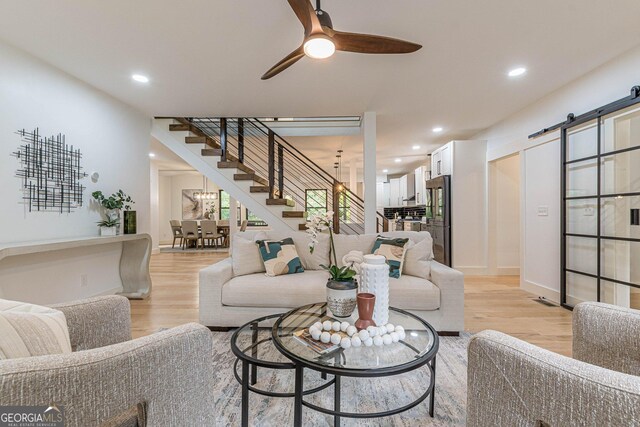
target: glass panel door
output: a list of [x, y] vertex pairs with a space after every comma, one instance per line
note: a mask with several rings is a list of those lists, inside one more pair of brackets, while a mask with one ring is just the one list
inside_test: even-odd
[[625, 307], [640, 308], [640, 107], [637, 100], [633, 105], [598, 117], [585, 123], [564, 126], [562, 130], [563, 167], [564, 175], [562, 192], [564, 201], [563, 212], [563, 239], [562, 243], [563, 263], [561, 290], [561, 301], [564, 306], [571, 307], [583, 301], [600, 301]]

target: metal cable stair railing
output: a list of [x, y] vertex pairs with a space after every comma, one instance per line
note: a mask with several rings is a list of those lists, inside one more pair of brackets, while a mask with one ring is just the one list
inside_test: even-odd
[[[212, 140], [219, 149], [211, 152], [221, 157], [221, 161], [229, 161], [238, 162], [253, 170], [263, 185], [250, 187], [252, 192], [267, 193], [270, 199], [290, 199], [298, 206], [308, 209], [307, 202], [314, 207], [314, 212], [324, 205], [325, 211], [333, 211], [333, 220], [334, 232], [348, 234], [364, 234], [364, 201], [348, 188], [259, 120], [255, 118], [241, 118], [193, 117], [191, 118], [176, 118], [179, 122], [189, 126], [189, 129], [198, 131]], [[388, 220], [376, 211], [376, 232], [388, 231]]]

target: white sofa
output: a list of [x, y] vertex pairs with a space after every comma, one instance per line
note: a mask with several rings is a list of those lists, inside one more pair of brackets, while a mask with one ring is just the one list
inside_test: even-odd
[[[329, 236], [322, 236], [313, 254], [308, 253], [309, 237], [303, 232], [246, 231], [235, 234], [232, 239], [231, 257], [210, 266], [200, 271], [199, 284], [199, 317], [202, 324], [214, 330], [221, 330], [239, 326], [256, 318], [273, 314], [286, 312], [296, 307], [325, 300], [328, 273], [320, 268], [320, 264], [329, 265]], [[456, 334], [464, 329], [464, 278], [463, 273], [433, 261], [432, 240], [428, 232], [399, 232], [380, 233], [388, 237], [406, 237], [410, 239], [403, 268], [403, 273], [399, 279], [390, 278], [390, 306], [407, 310], [423, 318], [442, 334]], [[286, 237], [292, 237], [306, 272], [272, 277], [267, 277], [259, 257], [258, 247], [253, 241], [262, 239], [279, 240]], [[359, 250], [366, 254], [370, 252], [377, 235], [334, 235], [338, 262], [341, 266], [342, 256], [352, 250]]]

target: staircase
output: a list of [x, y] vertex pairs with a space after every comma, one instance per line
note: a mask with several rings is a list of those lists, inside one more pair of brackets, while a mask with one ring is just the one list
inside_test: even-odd
[[[306, 230], [306, 203], [310, 198], [314, 205], [325, 207], [327, 211], [333, 211], [333, 228], [335, 233], [360, 234], [364, 233], [364, 202], [358, 196], [259, 120], [254, 118], [177, 118], [155, 118], [152, 129], [152, 135], [184, 160], [221, 187], [228, 193], [269, 224], [272, 228], [282, 230]], [[380, 213], [376, 213], [377, 232], [387, 231], [388, 222]], [[314, 208], [313, 214], [325, 209]]]

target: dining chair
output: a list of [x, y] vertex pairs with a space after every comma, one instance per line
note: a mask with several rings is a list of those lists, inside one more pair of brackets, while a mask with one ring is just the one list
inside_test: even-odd
[[218, 233], [216, 221], [212, 220], [201, 220], [201, 232], [202, 246], [205, 247], [205, 241], [208, 240], [210, 245], [214, 242], [216, 249], [218, 246], [218, 240], [224, 239], [224, 235]]
[[242, 232], [246, 231], [248, 224], [248, 220], [243, 220], [240, 227], [240, 231]]
[[186, 248], [189, 241], [195, 241], [196, 248], [198, 248], [198, 241], [202, 238], [198, 229], [198, 225], [197, 221], [191, 220], [186, 221], [182, 221], [182, 227], [184, 243], [183, 248], [184, 249]]
[[170, 224], [172, 232], [173, 237], [172, 248], [176, 247], [175, 246], [176, 239], [180, 239], [180, 245], [182, 248], [183, 240], [183, 234], [181, 224], [179, 220], [170, 220]]
[[218, 222], [218, 226], [219, 230], [224, 237], [223, 242], [223, 246], [228, 247], [229, 242], [228, 235], [230, 228], [230, 222], [227, 218], [226, 220], [221, 220]]

